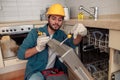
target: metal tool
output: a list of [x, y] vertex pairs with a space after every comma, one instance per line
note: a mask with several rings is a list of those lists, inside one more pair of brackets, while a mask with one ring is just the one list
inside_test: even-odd
[[37, 32], [38, 36], [46, 36], [46, 33], [38, 30], [37, 28]]
[[43, 34], [43, 32], [39, 31], [38, 32], [38, 36], [44, 35]]
[[68, 34], [67, 36], [68, 37], [64, 39], [60, 44], [61, 45], [67, 40], [71, 38], [72, 36], [72, 34]]

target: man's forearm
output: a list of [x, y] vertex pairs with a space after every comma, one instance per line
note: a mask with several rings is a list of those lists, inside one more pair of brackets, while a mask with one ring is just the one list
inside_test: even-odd
[[27, 50], [26, 50], [25, 54], [25, 58], [28, 58], [38, 53], [38, 52], [34, 46], [33, 48], [31, 48]]
[[82, 36], [81, 35], [77, 35], [77, 38], [73, 40], [74, 45], [78, 45], [81, 41], [82, 40]]

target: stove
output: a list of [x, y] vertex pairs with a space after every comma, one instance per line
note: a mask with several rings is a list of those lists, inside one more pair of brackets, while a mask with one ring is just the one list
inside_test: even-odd
[[23, 41], [27, 36], [30, 31], [34, 28], [33, 25], [21, 25], [17, 26], [13, 26], [5, 27], [0, 27], [0, 40], [1, 50], [3, 58], [4, 59], [9, 59], [15, 57], [16, 57], [17, 53], [17, 51], [19, 47], [22, 43]]
[[8, 35], [12, 34], [16, 34], [27, 33], [32, 30], [30, 29], [33, 29], [33, 25], [22, 25], [18, 26], [14, 26], [4, 27], [0, 27], [0, 35], [10, 34]]

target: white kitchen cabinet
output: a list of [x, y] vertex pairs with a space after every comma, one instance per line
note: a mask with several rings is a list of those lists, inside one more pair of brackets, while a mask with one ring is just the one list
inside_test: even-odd
[[109, 30], [109, 41], [110, 53], [109, 66], [109, 80], [111, 80], [111, 77], [113, 73], [120, 70], [120, 66], [119, 61], [120, 63], [119, 57], [120, 59], [120, 53], [118, 53], [116, 52], [120, 50], [120, 31], [118, 30]]
[[109, 47], [113, 48], [114, 49], [120, 50], [120, 31], [116, 30], [109, 30]]

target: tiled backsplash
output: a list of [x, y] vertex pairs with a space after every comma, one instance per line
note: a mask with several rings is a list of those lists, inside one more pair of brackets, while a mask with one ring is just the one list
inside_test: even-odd
[[55, 3], [60, 3], [64, 5], [64, 0], [0, 0], [0, 22], [9, 21], [19, 21], [34, 20], [40, 20], [40, 12], [41, 10], [45, 10], [46, 8], [47, 7], [52, 4]]
[[[91, 7], [95, 7], [95, 6], [99, 8], [98, 10], [98, 14], [101, 15], [105, 15], [116, 14], [120, 14], [120, 0], [66, 0], [68, 1], [67, 5], [68, 3], [68, 7], [70, 7], [71, 11], [71, 17], [74, 17], [72, 18], [76, 17], [77, 17], [77, 16], [80, 11], [79, 9], [80, 5], [83, 5], [86, 9], [91, 10], [93, 10], [89, 8]], [[84, 15], [85, 16], [89, 16], [89, 14], [83, 11]]]
[[[60, 3], [64, 5], [66, 4], [69, 9], [70, 7], [70, 18], [74, 18], [78, 16], [77, 15], [79, 11], [79, 9], [78, 11], [80, 5], [82, 5], [86, 6], [84, 7], [89, 9], [90, 7], [95, 6], [99, 7], [99, 15], [114, 14], [120, 14], [120, 9], [119, 4], [120, 6], [120, 0], [0, 0], [0, 22], [9, 21], [19, 21], [36, 20], [40, 20], [40, 15], [41, 11], [45, 10], [48, 6], [54, 3]], [[87, 14], [85, 13], [85, 15], [89, 15]]]

